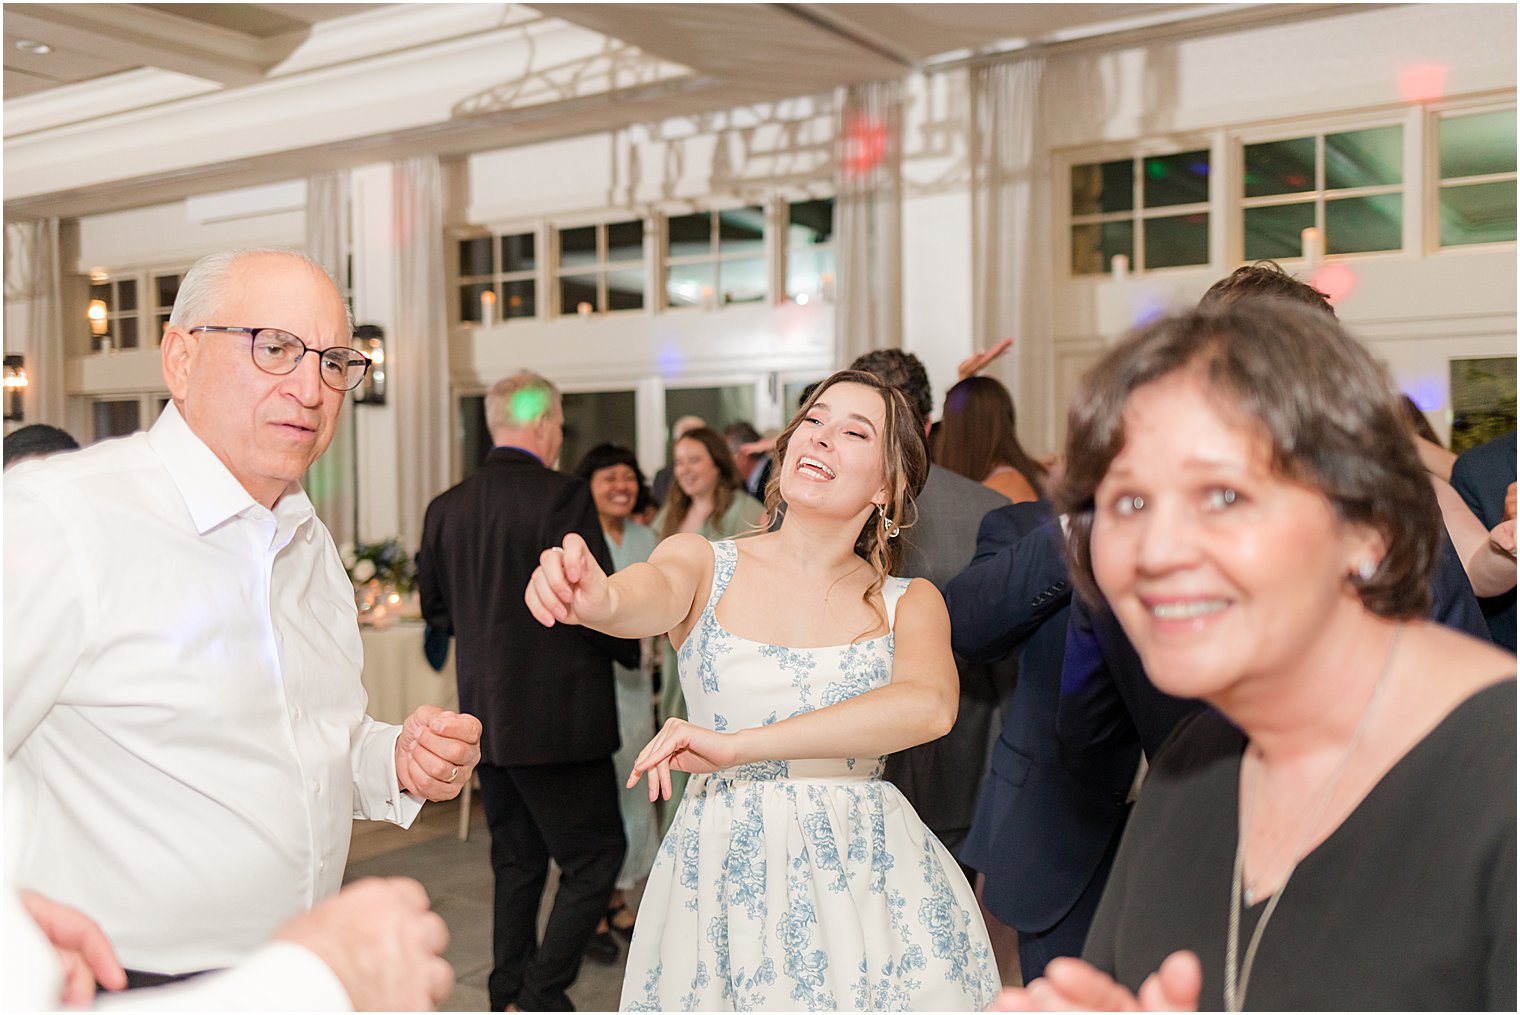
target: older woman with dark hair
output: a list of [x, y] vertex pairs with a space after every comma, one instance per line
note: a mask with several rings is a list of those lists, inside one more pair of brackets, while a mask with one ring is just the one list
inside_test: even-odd
[[1515, 659], [1491, 646], [1423, 620], [1440, 530], [1436, 503], [1383, 376], [1371, 357], [1327, 315], [1275, 301], [1163, 319], [1122, 342], [1090, 373], [1070, 413], [1066, 472], [1056, 500], [1069, 515], [1072, 573], [1084, 596], [1107, 598], [1160, 689], [1214, 706], [1183, 722], [1156, 759], [1125, 835], [1082, 960], [1056, 959], [1041, 980], [999, 999], [1003, 1008], [1508, 1009], [1516, 1007]]

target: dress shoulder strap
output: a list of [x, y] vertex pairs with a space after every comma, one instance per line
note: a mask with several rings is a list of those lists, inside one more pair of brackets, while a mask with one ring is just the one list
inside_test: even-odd
[[712, 613], [731, 580], [736, 567], [737, 557], [737, 548], [733, 540], [725, 540], [710, 542], [714, 556], [714, 564], [709, 598], [704, 609], [704, 613]]
[[889, 630], [895, 629], [895, 612], [899, 601], [909, 586], [912, 579], [904, 577], [889, 577], [884, 580], [881, 592], [887, 615]]

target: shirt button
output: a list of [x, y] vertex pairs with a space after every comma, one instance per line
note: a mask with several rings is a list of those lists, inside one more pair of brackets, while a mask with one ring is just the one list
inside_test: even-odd
[[319, 873], [325, 872], [325, 860], [323, 861], [319, 861]]
[[313, 786], [314, 795], [320, 796], [321, 790], [321, 785], [319, 781], [314, 781]]
[[292, 711], [292, 718], [299, 721], [300, 715], [300, 710], [299, 706], [293, 706]]

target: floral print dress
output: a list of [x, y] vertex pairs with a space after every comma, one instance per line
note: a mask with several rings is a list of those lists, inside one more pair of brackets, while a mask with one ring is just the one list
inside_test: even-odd
[[[646, 886], [628, 959], [621, 1006], [629, 1011], [758, 1010], [981, 1010], [1000, 989], [996, 968], [974, 895], [956, 863], [894, 786], [882, 780], [884, 757], [761, 762], [692, 777]], [[738, 548], [729, 541], [716, 543], [712, 592], [697, 625], [681, 646], [678, 665], [692, 722], [722, 731], [759, 726], [841, 701], [889, 682], [894, 635], [846, 645], [801, 649], [761, 644], [735, 636], [718, 625], [714, 610], [736, 569]], [[882, 590], [890, 625], [908, 579], [889, 578]]]

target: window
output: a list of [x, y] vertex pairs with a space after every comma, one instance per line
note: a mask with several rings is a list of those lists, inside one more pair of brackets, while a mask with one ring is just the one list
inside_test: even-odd
[[95, 351], [133, 349], [141, 347], [157, 348], [161, 344], [184, 273], [182, 269], [114, 274], [101, 273], [91, 275], [86, 315], [91, 335], [91, 349]]
[[768, 294], [768, 269], [765, 253], [765, 212], [760, 206], [733, 209], [667, 217], [664, 279], [665, 305], [671, 308], [693, 306], [725, 306], [737, 303], [764, 303]]
[[1075, 276], [1109, 273], [1114, 255], [1123, 255], [1133, 265], [1149, 270], [1209, 263], [1209, 202], [1210, 151], [1203, 149], [1179, 153], [1076, 165], [1071, 168], [1071, 271]]
[[587, 451], [602, 443], [614, 443], [633, 450], [637, 448], [635, 393], [631, 390], [593, 392], [566, 392], [561, 395], [564, 416], [563, 441], [559, 459], [559, 470], [566, 473], [574, 470]]
[[1516, 356], [1450, 360], [1450, 384], [1452, 415], [1450, 449], [1457, 454], [1516, 429]]
[[459, 318], [464, 323], [493, 323], [514, 318], [533, 318], [537, 311], [536, 286], [536, 237], [533, 232], [476, 237], [459, 240], [458, 278]]
[[642, 309], [644, 305], [643, 219], [563, 229], [558, 230], [558, 260], [557, 269], [558, 306], [560, 315]]
[[1403, 166], [1403, 126], [1395, 125], [1343, 132], [1325, 132], [1288, 139], [1244, 145], [1242, 192], [1245, 260], [1294, 258], [1302, 255], [1301, 231], [1312, 226], [1321, 230], [1326, 254], [1358, 253], [1401, 249], [1403, 245], [1402, 200]]
[[695, 415], [705, 420], [710, 428], [721, 433], [724, 427], [734, 422], [754, 420], [756, 407], [754, 384], [738, 384], [715, 387], [685, 388], [667, 388], [665, 395], [665, 432], [669, 434], [675, 422], [684, 416]]
[[1442, 247], [1516, 240], [1516, 113], [1515, 109], [1471, 114], [1451, 114], [1441, 117], [1438, 124], [1439, 170], [1439, 242]]
[[91, 279], [88, 313], [93, 342], [91, 347], [97, 350], [108, 349], [119, 350], [139, 347], [139, 321], [138, 281], [136, 277], [113, 278], [97, 276]]
[[832, 299], [834, 286], [834, 254], [832, 242], [835, 202], [833, 197], [792, 202], [787, 205], [785, 257], [785, 288], [787, 297], [800, 304], [816, 299]]
[[151, 279], [150, 289], [154, 299], [153, 309], [155, 325], [153, 332], [155, 344], [160, 344], [169, 325], [169, 321], [182, 278], [182, 274], [178, 272], [172, 273], [154, 274]]

